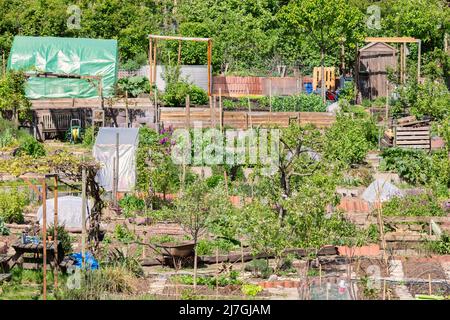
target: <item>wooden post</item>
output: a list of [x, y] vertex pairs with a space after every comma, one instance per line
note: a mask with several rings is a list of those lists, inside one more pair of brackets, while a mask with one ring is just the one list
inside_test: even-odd
[[47, 300], [47, 281], [46, 277], [47, 273], [46, 271], [47, 267], [47, 216], [46, 218], [47, 210], [46, 204], [47, 198], [47, 191], [46, 180], [44, 177], [42, 180], [42, 185], [43, 217], [42, 235], [43, 253], [43, 300]]
[[269, 83], [269, 111], [271, 115], [272, 112], [272, 81], [270, 78]]
[[112, 190], [112, 199], [114, 209], [116, 207], [115, 194], [117, 193], [116, 186], [116, 162], [117, 160], [115, 156], [113, 158], [113, 169], [112, 167], [113, 173]]
[[319, 263], [319, 285], [321, 288], [322, 284], [322, 268], [320, 262]]
[[215, 113], [213, 101], [213, 97], [211, 96], [209, 96], [210, 112], [210, 123], [211, 127], [215, 127], [216, 123], [215, 122]]
[[154, 93], [154, 99], [155, 111], [154, 109], [155, 114], [154, 115], [155, 119], [156, 129], [159, 134], [160, 130], [160, 118], [158, 105], [157, 96], [157, 90], [155, 86]]
[[59, 226], [58, 219], [58, 177], [56, 174], [54, 177], [54, 236], [54, 250], [55, 254], [54, 281], [54, 291], [56, 292], [58, 288], [58, 260], [59, 262], [58, 255], [58, 224]]
[[321, 94], [324, 105], [326, 103], [325, 86], [325, 78], [324, 55], [324, 50], [325, 49], [321, 48]]
[[128, 90], [126, 90], [125, 93], [125, 100], [126, 116], [126, 126], [128, 129], [129, 125], [129, 117], [128, 100]]
[[157, 41], [155, 38], [155, 42], [153, 48], [153, 71], [152, 69], [153, 75], [153, 81], [155, 84], [156, 86], [157, 78]]
[[250, 127], [253, 128], [252, 124], [251, 109], [251, 105], [249, 93], [249, 89], [247, 87], [247, 92], [248, 108], [248, 112], [250, 123]]
[[216, 279], [216, 300], [217, 300], [219, 295], [218, 282], [219, 265], [219, 261], [218, 263], [219, 257], [219, 252], [217, 247], [216, 249], [216, 277], [215, 275]]
[[151, 37], [149, 40], [149, 80], [150, 88], [152, 87], [153, 81], [153, 71], [152, 73], [153, 65], [153, 40]]
[[226, 193], [228, 197], [229, 192], [228, 194], [228, 179], [226, 170], [224, 170], [224, 180], [226, 192]]
[[212, 41], [210, 40], [208, 40], [207, 45], [207, 63], [208, 81], [208, 96], [211, 96], [212, 87], [211, 78], [211, 74], [212, 70], [211, 70], [212, 52]]
[[245, 271], [244, 258], [244, 254], [243, 245], [242, 241], [240, 241], [241, 253], [241, 272], [244, 272]]
[[221, 88], [219, 88], [219, 104], [220, 120], [220, 130], [223, 131], [224, 122], [223, 121], [223, 108], [222, 103]]
[[420, 83], [421, 69], [421, 40], [418, 40], [417, 44], [418, 46], [418, 62], [417, 69], [417, 82]]
[[118, 195], [119, 189], [118, 191], [119, 181], [119, 133], [117, 133], [116, 132], [115, 154], [116, 152], [116, 164], [115, 162], [116, 168], [115, 167], [116, 180], [115, 178], [116, 185], [115, 189], [116, 193], [114, 195], [114, 203], [116, 208], [118, 204]]
[[[85, 266], [85, 262], [86, 240], [86, 208], [87, 204], [86, 191], [86, 181], [87, 179], [86, 174], [86, 170], [83, 166], [82, 171], [82, 206], [81, 210], [82, 234], [81, 244], [82, 262], [82, 269], [84, 270]], [[114, 162], [115, 165], [115, 159], [113, 162]]]
[[177, 62], [179, 66], [181, 63], [181, 54], [182, 44], [181, 40], [179, 40], [178, 53], [178, 58]]
[[190, 127], [190, 96], [188, 95], [187, 94], [185, 100], [185, 104], [186, 122], [186, 128], [189, 129]]
[[428, 278], [429, 282], [428, 280], [429, 288], [429, 294], [431, 297], [432, 293], [432, 288], [431, 277], [431, 273], [428, 274]]

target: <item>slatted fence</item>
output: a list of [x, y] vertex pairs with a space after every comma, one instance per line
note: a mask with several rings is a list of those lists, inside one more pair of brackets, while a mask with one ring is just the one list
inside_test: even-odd
[[188, 125], [192, 127], [197, 123], [201, 123], [201, 127], [215, 127], [220, 126], [221, 120], [224, 127], [230, 127], [238, 129], [244, 129], [252, 127], [262, 127], [273, 126], [286, 127], [293, 121], [302, 124], [312, 124], [320, 128], [330, 127], [335, 120], [335, 116], [331, 113], [311, 112], [270, 112], [254, 111], [250, 112], [246, 111], [223, 111], [222, 118], [219, 111], [207, 108], [174, 108], [161, 108], [160, 119], [165, 127], [171, 126], [174, 128], [187, 127]]

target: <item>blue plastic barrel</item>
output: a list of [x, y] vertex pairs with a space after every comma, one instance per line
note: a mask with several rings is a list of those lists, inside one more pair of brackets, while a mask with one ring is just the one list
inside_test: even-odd
[[304, 87], [307, 94], [311, 94], [313, 90], [313, 86], [311, 82], [308, 82], [304, 84]]

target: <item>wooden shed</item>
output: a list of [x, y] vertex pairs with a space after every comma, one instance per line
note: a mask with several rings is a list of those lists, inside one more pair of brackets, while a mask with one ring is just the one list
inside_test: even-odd
[[372, 42], [360, 49], [358, 55], [358, 62], [357, 66], [358, 70], [358, 89], [364, 99], [374, 99], [378, 97], [383, 97], [387, 96], [387, 74], [388, 68], [397, 69], [397, 50], [393, 47], [385, 43], [379, 42]]

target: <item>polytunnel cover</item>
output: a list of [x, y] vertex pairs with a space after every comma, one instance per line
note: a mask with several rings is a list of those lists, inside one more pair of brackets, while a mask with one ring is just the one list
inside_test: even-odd
[[[118, 67], [118, 47], [117, 40], [77, 38], [15, 36], [8, 60], [8, 69], [22, 70], [28, 73], [38, 72], [69, 75], [96, 76], [102, 76], [102, 92], [104, 97], [114, 96], [114, 87], [117, 81]], [[74, 78], [36, 77], [30, 77], [27, 82], [26, 89], [26, 96], [30, 99], [61, 98], [94, 98], [99, 96], [97, 80], [78, 79]]]
[[136, 175], [136, 153], [139, 141], [139, 129], [135, 128], [100, 128], [95, 143], [93, 150], [93, 155], [96, 160], [100, 162], [101, 167], [97, 175], [97, 180], [102, 187], [107, 191], [111, 191], [113, 184], [113, 169], [116, 156], [116, 135], [119, 134], [119, 150], [118, 191], [132, 191], [135, 185]]
[[[58, 224], [62, 226], [63, 225], [68, 228], [82, 228], [82, 219], [81, 215], [82, 209], [82, 198], [73, 196], [58, 197]], [[48, 199], [46, 202], [46, 214], [47, 226], [54, 225], [54, 199]], [[43, 206], [41, 205], [38, 210], [37, 215], [40, 226], [43, 224]], [[89, 201], [87, 200], [86, 218], [86, 222], [88, 222], [88, 216], [90, 211], [92, 207]]]
[[394, 197], [399, 197], [403, 196], [402, 191], [397, 187], [388, 181], [383, 179], [377, 179], [369, 185], [363, 193], [362, 196], [363, 199], [370, 203], [374, 203], [380, 201], [382, 202], [387, 201]]

